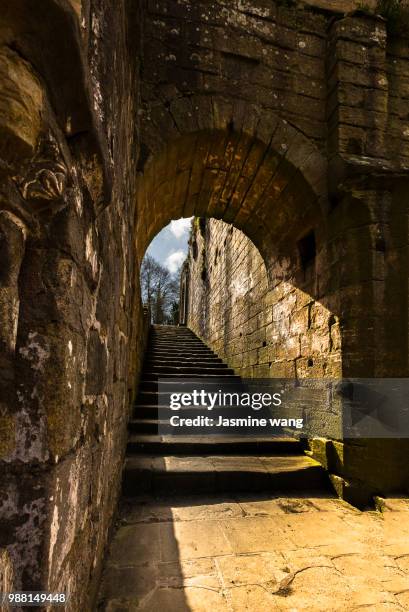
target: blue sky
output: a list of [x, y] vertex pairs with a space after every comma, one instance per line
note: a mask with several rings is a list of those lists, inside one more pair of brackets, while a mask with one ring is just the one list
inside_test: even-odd
[[166, 267], [172, 274], [177, 272], [183, 263], [187, 254], [188, 248], [188, 243], [191, 225], [191, 218], [183, 218], [173, 221], [167, 226], [153, 239], [148, 248], [147, 253], [156, 259], [160, 263]]

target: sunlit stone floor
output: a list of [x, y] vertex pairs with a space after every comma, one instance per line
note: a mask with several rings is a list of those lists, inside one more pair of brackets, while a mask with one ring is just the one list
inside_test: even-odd
[[387, 500], [382, 511], [361, 512], [338, 499], [278, 497], [271, 499], [258, 495], [223, 498], [201, 497], [165, 499], [135, 498], [124, 503], [106, 564], [101, 588], [99, 609], [109, 612], [148, 611], [156, 612], [293, 611], [373, 610], [409, 610], [409, 501], [401, 499]]

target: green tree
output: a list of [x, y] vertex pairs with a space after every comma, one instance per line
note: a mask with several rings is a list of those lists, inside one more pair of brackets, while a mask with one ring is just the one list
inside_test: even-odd
[[150, 309], [152, 322], [157, 324], [172, 323], [177, 323], [176, 312], [179, 308], [179, 281], [178, 276], [173, 275], [150, 255], [146, 255], [142, 262], [140, 278], [141, 278], [141, 290], [143, 303]]

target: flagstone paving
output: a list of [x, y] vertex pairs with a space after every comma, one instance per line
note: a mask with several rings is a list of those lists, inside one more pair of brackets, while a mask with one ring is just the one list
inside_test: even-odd
[[116, 533], [112, 541], [104, 573], [98, 610], [109, 612], [206, 612], [327, 611], [369, 610], [377, 612], [409, 610], [409, 501], [401, 499], [376, 500], [379, 510], [361, 512], [343, 501], [324, 497], [269, 497], [259, 494], [252, 496], [170, 498], [161, 500], [145, 497], [125, 500], [121, 509]]

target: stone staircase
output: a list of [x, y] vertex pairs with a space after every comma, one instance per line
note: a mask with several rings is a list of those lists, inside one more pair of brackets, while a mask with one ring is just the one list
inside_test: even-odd
[[[129, 424], [130, 432], [123, 481], [123, 493], [127, 498], [146, 493], [157, 496], [173, 494], [219, 493], [268, 491], [277, 494], [285, 492], [311, 493], [329, 488], [326, 472], [320, 464], [304, 454], [302, 441], [286, 437], [229, 435], [198, 436], [164, 435], [159, 435], [158, 405], [162, 402], [158, 386], [158, 379], [175, 378], [183, 381], [190, 377], [203, 378], [205, 386], [213, 379], [240, 382], [240, 378], [190, 330], [183, 327], [154, 325], [151, 331], [133, 416]], [[192, 415], [197, 408], [183, 408], [183, 416]]]

